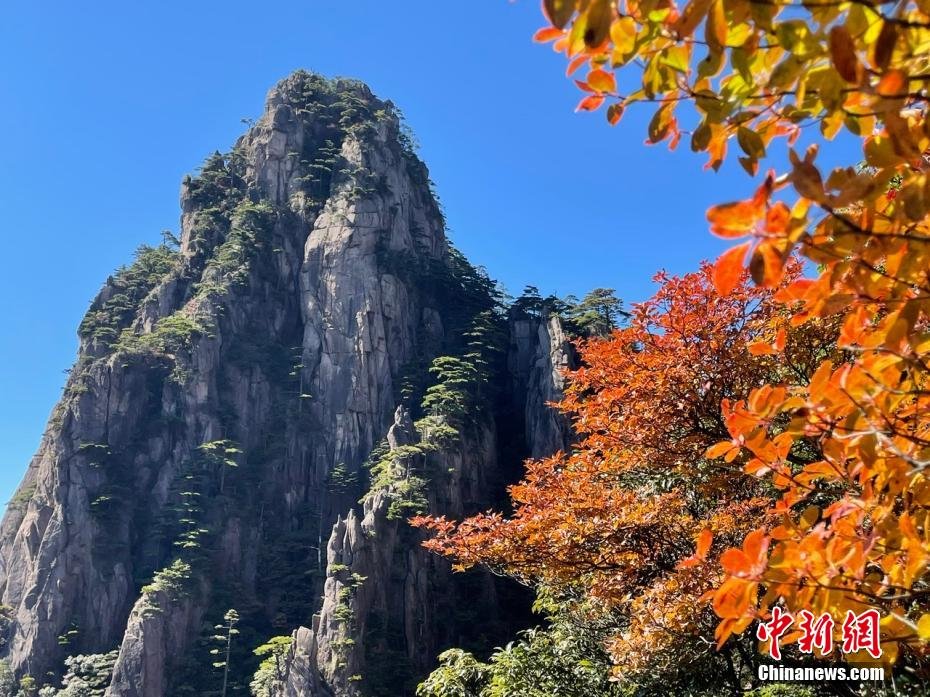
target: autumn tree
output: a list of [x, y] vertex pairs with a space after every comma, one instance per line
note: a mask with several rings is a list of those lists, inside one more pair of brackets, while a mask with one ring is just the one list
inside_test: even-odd
[[[738, 544], [753, 528], [771, 523], [772, 483], [746, 474], [738, 465], [707, 455], [708, 447], [729, 436], [722, 402], [739, 399], [767, 380], [803, 386], [823, 359], [843, 360], [833, 347], [833, 327], [815, 320], [802, 327], [790, 327], [786, 310], [773, 300], [773, 290], [749, 285], [746, 275], [726, 294], [719, 294], [713, 282], [714, 269], [706, 264], [699, 272], [676, 278], [659, 273], [660, 291], [650, 300], [634, 307], [629, 324], [606, 338], [579, 344], [583, 367], [571, 374], [567, 393], [559, 408], [571, 416], [580, 440], [573, 452], [527, 463], [526, 479], [511, 489], [514, 514], [487, 513], [456, 524], [443, 518], [419, 518], [414, 521], [435, 533], [426, 546], [453, 559], [459, 568], [480, 564], [536, 587], [558, 616], [573, 615], [578, 625], [599, 623], [618, 678], [643, 683], [660, 674], [665, 680], [711, 683], [725, 673], [735, 688], [752, 672], [751, 647], [728, 641], [721, 658], [711, 648], [717, 618], [702, 597], [723, 580], [716, 557], [727, 544]], [[799, 278], [800, 264], [793, 263], [781, 288]], [[775, 355], [767, 350], [773, 341], [783, 349]], [[807, 460], [817, 460], [818, 450], [810, 446]]]
[[[794, 248], [820, 267], [817, 279], [798, 278], [777, 294], [799, 324], [831, 316], [844, 323], [838, 343], [855, 357], [849, 363], [822, 362], [809, 385], [768, 385], [724, 406], [734, 459], [755, 475], [768, 478], [782, 494], [773, 509], [780, 524], [758, 528], [746, 544], [723, 557], [728, 578], [714, 597], [720, 643], [768, 615], [774, 603], [836, 615], [876, 607], [882, 615], [883, 661], [926, 654], [930, 631], [927, 569], [930, 557], [928, 465], [930, 461], [930, 278], [930, 180], [927, 173], [930, 6], [923, 0], [882, 1], [694, 0], [680, 6], [673, 1], [546, 0], [544, 7], [551, 25], [536, 35], [567, 55], [570, 72], [581, 71], [582, 111], [606, 107], [608, 121], [618, 123], [624, 109], [639, 101], [659, 104], [649, 128], [649, 142], [669, 140], [672, 147], [688, 132], [693, 151], [707, 151], [710, 167], [719, 168], [734, 137], [743, 167], [753, 176], [768, 151], [784, 142], [789, 148], [790, 170], [779, 176], [769, 173], [751, 198], [713, 207], [708, 214], [713, 233], [730, 238], [748, 238], [718, 261], [718, 284], [725, 291], [745, 259], [757, 284], [777, 285]], [[818, 128], [825, 144], [843, 131], [862, 140], [863, 165], [822, 170], [814, 145], [801, 155], [790, 149], [802, 128]], [[800, 443], [816, 441], [823, 457], [801, 464], [791, 458]]]

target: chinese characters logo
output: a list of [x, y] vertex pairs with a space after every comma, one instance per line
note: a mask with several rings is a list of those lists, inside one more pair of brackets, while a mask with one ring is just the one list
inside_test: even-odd
[[[879, 659], [882, 654], [879, 625], [880, 616], [878, 610], [870, 609], [857, 614], [850, 610], [846, 614], [841, 626], [841, 643], [839, 647], [843, 654], [849, 655], [864, 650], [874, 659]], [[798, 612], [797, 628], [800, 634], [798, 638], [798, 648], [802, 653], [813, 654], [815, 650], [820, 654], [826, 656], [834, 650], [834, 633], [836, 622], [827, 612], [817, 616], [806, 610]], [[756, 636], [760, 641], [767, 642], [770, 656], [776, 660], [781, 660], [781, 640], [796, 622], [796, 617], [777, 606], [773, 608], [770, 620], [758, 624]]]

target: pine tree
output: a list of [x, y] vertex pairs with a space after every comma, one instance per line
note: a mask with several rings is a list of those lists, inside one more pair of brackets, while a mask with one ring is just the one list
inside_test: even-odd
[[217, 656], [223, 656], [223, 660], [214, 662], [213, 667], [217, 669], [223, 668], [222, 697], [226, 697], [229, 678], [229, 668], [233, 637], [240, 632], [235, 628], [239, 621], [239, 615], [235, 609], [229, 609], [224, 616], [224, 624], [217, 624], [214, 628], [221, 633], [215, 634], [212, 638], [222, 645], [211, 650], [211, 654]]

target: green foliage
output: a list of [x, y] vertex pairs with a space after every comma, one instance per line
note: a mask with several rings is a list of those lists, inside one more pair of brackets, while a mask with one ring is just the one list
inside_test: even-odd
[[526, 286], [522, 294], [514, 300], [510, 307], [511, 315], [517, 317], [543, 317], [556, 314], [562, 321], [566, 331], [571, 335], [579, 337], [607, 337], [618, 326], [623, 317], [630, 316], [622, 308], [622, 301], [615, 296], [613, 289], [595, 288], [580, 300], [571, 294], [563, 299], [553, 295], [542, 297], [535, 286]]
[[473, 424], [493, 401], [497, 387], [492, 379], [494, 361], [503, 353], [498, 317], [488, 309], [477, 314], [461, 336], [462, 346], [458, 355], [445, 355], [434, 358], [428, 370], [435, 380], [425, 391], [419, 408], [427, 415], [414, 424], [421, 438], [420, 443], [402, 446], [379, 453], [380, 457], [372, 465], [372, 490], [387, 489], [391, 498], [388, 519], [400, 519], [425, 512], [428, 504], [427, 489], [432, 474], [428, 470], [428, 454], [451, 447], [460, 439], [461, 429]]
[[242, 181], [235, 170], [232, 161], [218, 152], [214, 152], [202, 164], [198, 176], [186, 178], [185, 183], [189, 200], [199, 209], [222, 209], [238, 201], [237, 193], [242, 185]]
[[352, 492], [357, 489], [359, 482], [358, 473], [347, 468], [345, 464], [340, 462], [333, 467], [327, 476], [327, 480], [326, 485], [329, 492], [336, 494], [344, 494]]
[[12, 697], [16, 689], [17, 685], [15, 675], [11, 667], [8, 659], [2, 659], [0, 662], [0, 697]]
[[268, 251], [270, 247], [271, 235], [277, 217], [274, 207], [265, 201], [254, 203], [248, 200], [243, 200], [232, 210], [230, 218], [230, 228], [224, 240], [215, 248], [206, 264], [203, 280], [195, 286], [200, 295], [222, 295], [232, 287], [245, 285], [248, 281], [251, 267], [251, 260], [262, 251]]
[[767, 685], [742, 693], [747, 697], [816, 697], [817, 693], [813, 688], [797, 684], [790, 684], [778, 683], [776, 684]]
[[372, 482], [370, 492], [386, 490], [391, 500], [387, 514], [388, 520], [395, 520], [424, 512], [427, 506], [426, 489], [428, 481], [425, 476], [425, 455], [436, 448], [427, 442], [417, 444], [403, 445], [393, 449], [387, 448], [386, 442], [373, 451], [365, 465], [369, 467]]
[[108, 281], [110, 292], [106, 300], [95, 301], [81, 322], [78, 332], [82, 339], [93, 339], [107, 348], [116, 342], [121, 332], [130, 325], [144, 299], [178, 264], [181, 255], [168, 243], [155, 247], [143, 245], [136, 250], [133, 263], [128, 266], [120, 267]]
[[563, 315], [569, 333], [586, 337], [608, 337], [612, 331], [619, 326], [620, 318], [629, 314], [622, 310], [622, 301], [615, 296], [613, 289], [595, 288], [578, 301], [572, 296], [566, 297]]
[[156, 572], [151, 583], [142, 588], [142, 594], [144, 601], [144, 611], [152, 613], [162, 611], [155, 599], [155, 595], [162, 592], [166, 594], [170, 602], [177, 602], [190, 595], [191, 590], [192, 572], [191, 565], [179, 559], [175, 559], [170, 565]]
[[80, 655], [70, 656], [65, 659], [66, 672], [62, 680], [62, 689], [58, 690], [50, 686], [44, 687], [40, 693], [41, 697], [103, 697], [111, 681], [115, 664], [119, 653], [117, 649], [104, 654]]
[[284, 635], [274, 637], [254, 650], [254, 654], [263, 659], [250, 684], [251, 694], [255, 697], [272, 697], [282, 686], [286, 677], [284, 662], [292, 643], [292, 637]]
[[490, 666], [480, 662], [471, 654], [460, 649], [449, 649], [438, 656], [440, 664], [417, 689], [417, 697], [482, 697], [493, 674]]
[[7, 508], [22, 509], [26, 507], [33, 497], [37, 488], [35, 484], [31, 484], [22, 487], [18, 490], [7, 504]]
[[59, 645], [64, 647], [68, 646], [80, 636], [80, 632], [76, 623], [72, 622], [67, 630], [62, 634], [58, 636], [57, 640]]
[[[353, 601], [358, 590], [368, 578], [357, 573], [352, 573], [348, 578], [342, 579], [337, 595], [337, 602], [333, 614], [333, 619], [348, 628], [353, 626], [355, 618], [355, 611], [353, 607]], [[342, 635], [333, 643], [336, 653], [341, 654], [346, 649], [354, 645], [356, 641], [350, 636]]]
[[219, 472], [219, 493], [223, 494], [227, 469], [237, 469], [239, 465], [235, 458], [243, 452], [234, 441], [223, 439], [202, 444], [198, 447], [201, 457], [202, 466], [212, 473]]
[[37, 697], [39, 690], [38, 684], [34, 677], [27, 675], [20, 677], [18, 690], [14, 693], [13, 697]]
[[156, 322], [151, 332], [145, 333], [135, 333], [131, 328], [124, 329], [115, 345], [117, 351], [129, 353], [150, 353], [172, 355], [191, 350], [195, 338], [207, 331], [202, 323], [184, 312], [179, 310], [168, 316], [160, 319]]
[[513, 301], [510, 306], [511, 313], [518, 317], [540, 317], [552, 314], [563, 315], [567, 308], [567, 303], [554, 295], [542, 297], [536, 286], [526, 285], [522, 294]]
[[236, 442], [228, 439], [220, 439], [201, 444], [182, 465], [169, 491], [168, 501], [156, 522], [157, 538], [160, 544], [170, 544], [178, 560], [188, 564], [194, 571], [204, 571], [210, 552], [209, 547], [213, 531], [210, 521], [210, 508], [228, 500], [228, 496], [224, 493], [230, 482], [231, 473], [239, 471], [238, 459], [243, 452]]
[[15, 615], [15, 609], [7, 605], [0, 605], [0, 652], [8, 645], [13, 627], [13, 623]]
[[239, 630], [235, 628], [240, 619], [238, 612], [234, 609], [230, 609], [223, 615], [224, 623], [215, 625], [214, 629], [221, 633], [213, 635], [212, 639], [220, 645], [211, 650], [210, 654], [218, 658], [212, 665], [216, 669], [223, 669], [223, 678], [221, 696], [226, 697], [229, 679], [230, 661], [233, 637], [239, 634]]
[[203, 559], [204, 553], [203, 547], [204, 541], [210, 530], [204, 523], [205, 511], [202, 504], [205, 476], [201, 471], [184, 473], [179, 479], [183, 489], [178, 492], [177, 503], [171, 506], [171, 510], [179, 514], [175, 522], [180, 528], [177, 533], [171, 536], [173, 545], [181, 556], [190, 562], [195, 564]]
[[471, 654], [456, 648], [440, 654], [440, 666], [417, 688], [417, 697], [549, 697], [553, 695], [580, 697], [622, 695], [620, 688], [609, 680], [610, 664], [600, 647], [585, 637], [570, 631], [566, 626], [557, 625], [546, 629], [534, 629], [523, 632], [520, 639], [495, 652], [488, 663], [479, 662]]
[[440, 656], [440, 664], [417, 689], [417, 697], [444, 697], [448, 695], [462, 695], [466, 697], [549, 697], [553, 695], [568, 697], [623, 697], [627, 695], [616, 682], [611, 681], [611, 662], [604, 648], [608, 624], [601, 622], [591, 623], [589, 613], [566, 602], [553, 599], [546, 591], [541, 590], [533, 609], [548, 616], [548, 626], [522, 631], [518, 639], [495, 651], [487, 662], [480, 662], [469, 652], [458, 649], [448, 650]]
[[451, 247], [444, 260], [433, 259], [427, 254], [399, 253], [379, 247], [379, 267], [433, 300], [443, 315], [447, 343], [441, 355], [429, 357], [420, 353], [403, 369], [398, 397], [413, 414], [420, 417], [414, 424], [421, 441], [390, 450], [384, 442], [373, 450], [366, 463], [371, 482], [369, 492], [386, 491], [390, 499], [388, 519], [397, 520], [425, 512], [428, 505], [428, 485], [435, 473], [429, 471], [429, 454], [452, 447], [459, 442], [462, 429], [473, 426], [497, 397], [499, 388], [492, 376], [499, 373], [505, 353], [506, 333], [504, 324], [502, 294], [484, 270], [471, 265], [460, 252]]

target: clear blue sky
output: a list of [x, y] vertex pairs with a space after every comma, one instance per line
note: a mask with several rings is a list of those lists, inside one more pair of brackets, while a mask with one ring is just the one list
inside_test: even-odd
[[574, 115], [579, 92], [564, 76], [564, 59], [529, 39], [541, 22], [537, 0], [400, 0], [269, 0], [258, 2], [198, 0], [98, 1], [87, 3], [11, 0], [0, 8], [0, 232], [5, 263], [0, 285], [0, 502], [8, 499], [33, 453], [76, 351], [76, 328], [88, 304], [108, 274], [142, 242], [156, 243], [163, 228], [178, 230], [178, 183], [212, 151], [227, 149], [244, 127], [239, 119], [259, 116], [267, 89], [296, 68], [362, 79], [401, 107], [422, 144], [421, 152], [438, 186], [455, 244], [514, 292], [531, 282], [545, 292], [581, 294], [595, 286], [613, 287], [630, 303], [652, 293], [651, 275], [660, 268], [683, 273], [725, 248], [707, 232], [703, 213], [710, 204], [748, 193], [753, 185], [734, 163], [718, 174], [702, 171], [703, 159], [690, 153], [686, 141], [676, 153], [643, 145], [649, 108], [629, 110], [620, 129], [609, 129], [602, 115]]

